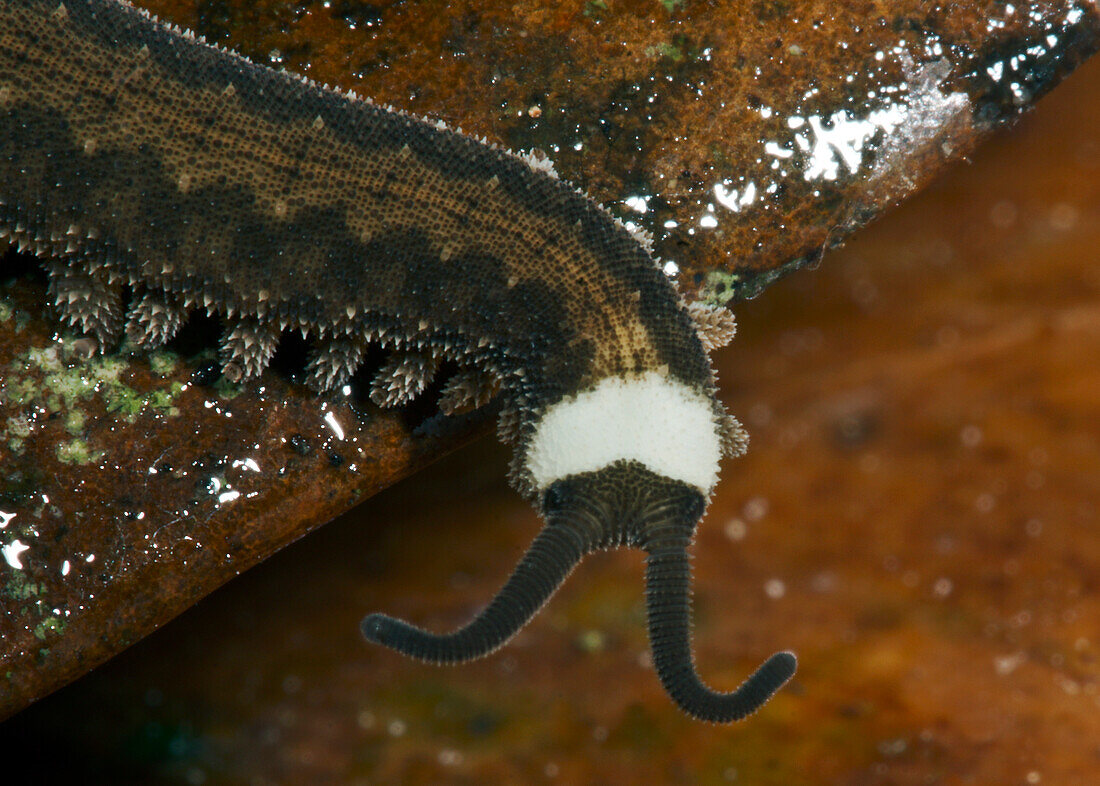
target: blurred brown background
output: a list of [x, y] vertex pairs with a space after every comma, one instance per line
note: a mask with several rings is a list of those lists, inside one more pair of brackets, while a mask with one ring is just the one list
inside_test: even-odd
[[238, 579], [106, 666], [0, 726], [0, 749], [43, 765], [43, 782], [64, 775], [85, 783], [588, 783], [1089, 784], [1100, 778], [1100, 92], [1100, 63], [1094, 60], [1041, 102], [1035, 111], [913, 200], [826, 257], [819, 270], [798, 272], [739, 309], [740, 336], [717, 357], [724, 400], [754, 438], [748, 456], [728, 464], [697, 542], [696, 648], [700, 671], [716, 688], [732, 688], [772, 650], [791, 647], [801, 657], [797, 679], [749, 722], [712, 728], [683, 718], [668, 700], [647, 663], [640, 554], [623, 552], [588, 559], [542, 615], [504, 652], [476, 665], [437, 670], [364, 645], [356, 632], [360, 616], [380, 609], [442, 630], [459, 624], [494, 593], [539, 525], [536, 514], [504, 484], [506, 452], [486, 439], [385, 492]]

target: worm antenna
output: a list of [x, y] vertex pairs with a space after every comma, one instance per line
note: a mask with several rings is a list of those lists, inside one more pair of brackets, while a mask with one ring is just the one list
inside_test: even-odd
[[660, 679], [669, 695], [684, 712], [698, 719], [714, 723], [725, 723], [743, 719], [757, 710], [794, 675], [797, 663], [793, 653], [781, 652], [773, 655], [737, 689], [729, 693], [718, 693], [705, 686], [698, 677], [692, 657], [690, 636], [691, 578], [687, 552], [688, 538], [675, 535], [649, 544], [646, 570], [648, 623], [654, 664]]
[[408, 656], [431, 663], [448, 664], [469, 661], [488, 655], [503, 646], [543, 607], [584, 555], [590, 551], [582, 534], [570, 525], [549, 523], [536, 537], [506, 584], [484, 610], [463, 628], [448, 634], [437, 635], [382, 614], [370, 614], [361, 621], [361, 633], [370, 642], [383, 645]]

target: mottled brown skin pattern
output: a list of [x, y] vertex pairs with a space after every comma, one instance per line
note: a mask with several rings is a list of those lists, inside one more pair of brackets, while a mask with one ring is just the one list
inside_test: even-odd
[[708, 393], [713, 391], [710, 366], [677, 293], [638, 239], [582, 194], [514, 156], [428, 122], [350, 98], [181, 36], [134, 9], [109, 0], [72, 1], [59, 10], [57, 0], [33, 0], [0, 4], [0, 224], [46, 238], [77, 267], [100, 262], [141, 290], [181, 295], [222, 314], [256, 315], [260, 324], [305, 326], [313, 333], [368, 339], [383, 333], [480, 362], [500, 374], [520, 410], [535, 411], [606, 376], [667, 367], [669, 375]]

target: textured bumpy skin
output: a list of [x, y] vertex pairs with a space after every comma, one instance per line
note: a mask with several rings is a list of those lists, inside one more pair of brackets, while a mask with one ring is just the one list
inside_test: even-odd
[[[576, 559], [595, 548], [633, 544], [651, 553], [650, 595], [675, 592], [674, 604], [650, 603], [656, 662], [669, 691], [688, 712], [716, 721], [741, 717], [764, 701], [794, 671], [791, 659], [730, 706], [717, 710], [681, 686], [684, 668], [694, 677], [688, 648], [686, 547], [717, 475], [718, 457], [743, 450], [743, 434], [717, 401], [707, 350], [729, 339], [733, 325], [726, 315], [686, 306], [651, 256], [648, 244], [534, 158], [522, 157], [432, 123], [265, 68], [195, 39], [118, 0], [3, 0], [0, 4], [0, 231], [45, 257], [51, 296], [63, 319], [108, 350], [125, 334], [136, 344], [154, 348], [171, 339], [193, 309], [202, 308], [226, 321], [222, 368], [231, 379], [247, 379], [264, 371], [284, 330], [298, 328], [317, 345], [308, 369], [313, 386], [324, 391], [346, 382], [373, 341], [394, 352], [369, 393], [380, 406], [402, 405], [422, 391], [445, 359], [465, 369], [444, 387], [444, 411], [479, 403], [496, 390], [503, 401], [502, 436], [516, 444], [513, 479], [520, 490], [543, 505], [549, 523], [509, 585], [523, 595], [552, 573], [559, 583]], [[587, 515], [584, 538], [554, 510], [619, 510], [620, 495], [644, 487], [660, 516], [645, 518], [646, 526], [679, 531], [674, 549], [655, 552], [642, 524]], [[363, 623], [366, 636], [416, 655], [390, 634], [403, 624], [375, 614]], [[467, 658], [483, 654], [506, 640], [504, 624], [486, 612], [492, 640], [464, 650]], [[699, 499], [691, 511], [658, 501], [671, 483]], [[432, 659], [460, 660], [455, 651], [432, 650]], [[664, 552], [680, 554], [662, 568]]]

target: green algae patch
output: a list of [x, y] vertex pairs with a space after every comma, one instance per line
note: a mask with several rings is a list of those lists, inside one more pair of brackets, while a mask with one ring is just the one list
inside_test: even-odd
[[6, 434], [13, 438], [22, 439], [30, 435], [32, 429], [32, 425], [25, 416], [19, 415], [6, 418], [5, 424]]
[[168, 376], [174, 372], [178, 364], [177, 356], [173, 353], [161, 350], [154, 352], [148, 356], [149, 365], [153, 372], [161, 376]]
[[[100, 461], [106, 452], [88, 441], [86, 432], [89, 419], [95, 419], [86, 407], [97, 399], [112, 416], [131, 423], [141, 415], [179, 416], [178, 397], [187, 388], [180, 381], [173, 381], [157, 389], [142, 391], [130, 384], [130, 364], [125, 356], [111, 355], [86, 358], [76, 351], [73, 336], [66, 336], [50, 345], [29, 347], [7, 366], [7, 371], [0, 380], [0, 403], [19, 412], [0, 421], [0, 441], [14, 453], [21, 454], [38, 428], [51, 417], [61, 416], [65, 433], [73, 439], [58, 443], [55, 449], [58, 461], [70, 465], [83, 465]], [[173, 352], [161, 351], [150, 355], [150, 368], [163, 378], [177, 367], [178, 361]], [[9, 305], [5, 314], [13, 312]]]
[[64, 427], [67, 433], [75, 437], [84, 432], [86, 422], [86, 416], [81, 410], [73, 410], [65, 414], [65, 420]]
[[64, 631], [66, 626], [65, 620], [56, 615], [51, 614], [40, 621], [35, 627], [33, 632], [36, 638], [43, 641], [51, 634], [61, 635]]
[[166, 390], [155, 390], [142, 393], [122, 384], [108, 388], [106, 406], [108, 412], [120, 414], [130, 423], [142, 412], [147, 409], [174, 417], [178, 415], [179, 411], [174, 402], [185, 387], [180, 382], [172, 382]]
[[75, 439], [57, 446], [56, 453], [58, 461], [64, 464], [82, 466], [101, 461], [105, 455], [104, 450], [92, 450], [85, 440]]
[[14, 323], [14, 332], [18, 334], [22, 332], [30, 322], [30, 315], [25, 312], [15, 308], [9, 300], [0, 300], [0, 324]]
[[[12, 373], [0, 387], [0, 402], [21, 406], [36, 404], [45, 408], [47, 412], [67, 412], [66, 429], [72, 434], [83, 427], [83, 415], [69, 415], [79, 404], [97, 398], [102, 400], [108, 412], [118, 413], [131, 422], [138, 414], [147, 409], [174, 416], [178, 413], [174, 401], [185, 388], [180, 382], [173, 382], [167, 388], [141, 392], [124, 381], [129, 364], [118, 356], [99, 356], [84, 360], [74, 351], [71, 336], [52, 346], [31, 348], [10, 365]], [[176, 361], [170, 352], [156, 353], [155, 371], [163, 377], [175, 367]]]
[[17, 601], [31, 600], [42, 594], [45, 594], [47, 588], [44, 583], [32, 581], [24, 578], [22, 573], [17, 573], [12, 580], [9, 581], [5, 595], [7, 599]]
[[733, 298], [742, 282], [742, 276], [736, 273], [717, 270], [713, 270], [706, 274], [705, 282], [700, 292], [701, 298], [705, 303], [715, 306], [724, 306]]
[[[0, 388], [0, 401], [15, 406], [25, 406], [37, 398], [40, 386], [30, 379], [18, 379], [8, 374]], [[10, 371], [14, 373], [24, 368], [19, 364], [12, 364]]]
[[27, 625], [37, 640], [44, 641], [51, 637], [62, 635], [66, 627], [66, 621], [55, 609], [51, 609], [44, 598], [47, 594], [47, 588], [44, 583], [31, 579], [22, 571], [13, 569], [0, 594], [0, 599], [5, 607], [20, 606], [19, 615], [24, 621], [33, 616]]

